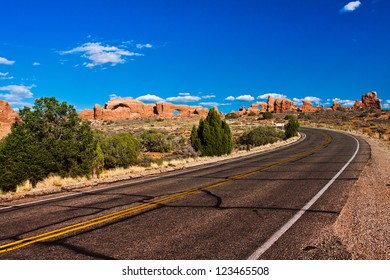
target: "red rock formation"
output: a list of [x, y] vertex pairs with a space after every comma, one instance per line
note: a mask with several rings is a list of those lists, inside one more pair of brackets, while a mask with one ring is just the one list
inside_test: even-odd
[[205, 117], [208, 113], [208, 109], [199, 106], [177, 105], [166, 102], [157, 102], [157, 104], [144, 104], [143, 102], [130, 98], [125, 99], [119, 98], [115, 98], [108, 101], [103, 108], [98, 104], [94, 106], [93, 114], [91, 114], [91, 110], [85, 110], [79, 113], [79, 117], [83, 119], [108, 120], [121, 120], [152, 117], [185, 117], [200, 116]]
[[267, 111], [270, 112], [274, 112], [275, 101], [273, 97], [274, 96], [269, 95], [268, 97], [267, 106]]
[[[264, 102], [260, 102], [253, 104], [248, 108], [248, 112], [252, 112], [256, 113], [265, 112], [267, 111], [268, 104]], [[261, 107], [261, 109], [258, 108]]]
[[332, 106], [330, 107], [332, 111], [335, 111], [342, 106], [340, 104], [338, 101], [334, 101]]
[[15, 118], [19, 116], [13, 109], [8, 102], [1, 100], [0, 101], [0, 138], [1, 138], [8, 134], [10, 131], [12, 125], [15, 121]]
[[278, 98], [275, 102], [274, 112], [277, 113], [296, 112], [298, 111], [298, 107], [296, 106], [294, 102], [288, 99], [282, 98]]
[[304, 99], [302, 102], [303, 104], [301, 108], [299, 109], [303, 112], [314, 112], [318, 110], [318, 108], [313, 106], [311, 102], [309, 101], [311, 100]]
[[355, 102], [352, 108], [352, 110], [356, 110], [364, 108], [372, 108], [381, 110], [382, 108], [380, 101], [377, 97], [377, 93], [374, 91], [366, 93], [362, 97], [361, 101], [360, 103], [357, 99]]

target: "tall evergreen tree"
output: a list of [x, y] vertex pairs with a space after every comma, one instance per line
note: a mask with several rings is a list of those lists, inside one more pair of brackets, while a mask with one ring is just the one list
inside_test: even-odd
[[195, 151], [199, 152], [203, 156], [218, 156], [231, 153], [233, 149], [233, 139], [231, 131], [229, 125], [224, 121], [220, 117], [217, 111], [213, 108], [210, 110], [206, 119], [200, 119], [198, 127], [194, 126], [191, 133], [191, 144]]

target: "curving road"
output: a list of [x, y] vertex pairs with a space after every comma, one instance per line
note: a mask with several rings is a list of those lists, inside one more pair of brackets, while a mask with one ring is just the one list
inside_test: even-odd
[[114, 184], [97, 190], [85, 191], [76, 191], [18, 205], [0, 205], [0, 259], [298, 259], [306, 259], [311, 240], [317, 237], [336, 220], [347, 198], [349, 192], [370, 157], [370, 149], [366, 141], [339, 132], [302, 128], [306, 138], [297, 144], [270, 152], [155, 177]]

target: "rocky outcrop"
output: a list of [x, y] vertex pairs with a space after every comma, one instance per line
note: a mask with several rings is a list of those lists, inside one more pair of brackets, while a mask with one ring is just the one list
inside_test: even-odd
[[267, 111], [270, 112], [274, 112], [275, 102], [274, 98], [272, 98], [274, 97], [270, 95], [268, 96], [267, 107]]
[[268, 104], [264, 102], [259, 102], [254, 104], [253, 104], [248, 108], [248, 112], [253, 112], [257, 114], [260, 113], [266, 112], [268, 107]]
[[[306, 99], [302, 101], [303, 105], [299, 108], [293, 101], [285, 98], [279, 98], [276, 100], [270, 95], [268, 99], [267, 103], [261, 102], [255, 103], [250, 106], [247, 111], [243, 106], [236, 115], [244, 115], [250, 112], [260, 113], [261, 112], [281, 113], [298, 112], [315, 112], [321, 110], [325, 110], [324, 108], [323, 106], [318, 105], [314, 107], [310, 101], [311, 100]], [[368, 108], [381, 109], [381, 105], [380, 101], [377, 97], [377, 93], [373, 91], [366, 94], [362, 96], [362, 101], [357, 100], [351, 110], [358, 110], [362, 108]], [[334, 101], [333, 105], [329, 108], [325, 109], [335, 111], [339, 108], [342, 107], [338, 101]], [[350, 110], [351, 108], [344, 106], [345, 110]]]
[[8, 102], [1, 100], [0, 101], [0, 138], [1, 138], [8, 134], [10, 131], [12, 125], [15, 121], [15, 118], [19, 116], [13, 109]]
[[314, 112], [318, 110], [318, 108], [313, 106], [311, 102], [309, 101], [311, 100], [305, 99], [302, 101], [302, 105], [300, 109], [303, 112]]
[[298, 111], [298, 108], [294, 102], [288, 99], [284, 98], [279, 98], [275, 101], [274, 112], [277, 113], [296, 112]]
[[338, 101], [334, 101], [332, 106], [330, 107], [332, 111], [335, 111], [342, 106], [340, 104]]
[[374, 91], [366, 93], [362, 97], [361, 102], [357, 100], [355, 102], [352, 108], [352, 110], [358, 110], [364, 108], [372, 108], [381, 110], [382, 108], [380, 101], [377, 97], [377, 93]]
[[166, 118], [175, 117], [206, 117], [209, 110], [200, 106], [176, 105], [166, 102], [158, 102], [155, 104], [144, 104], [143, 102], [130, 98], [125, 99], [121, 98], [115, 98], [110, 100], [102, 107], [97, 104], [93, 110], [84, 110], [80, 112], [79, 117], [86, 120], [122, 120], [155, 117], [162, 117]]

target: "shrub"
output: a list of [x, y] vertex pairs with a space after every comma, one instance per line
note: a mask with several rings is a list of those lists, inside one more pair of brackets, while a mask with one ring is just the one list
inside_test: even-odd
[[231, 112], [225, 115], [225, 119], [236, 119], [240, 117], [234, 112]]
[[284, 119], [287, 120], [297, 120], [297, 117], [294, 115], [286, 115]]
[[266, 119], [270, 119], [274, 118], [274, 117], [273, 113], [269, 112], [264, 112], [263, 114], [263, 118]]
[[106, 138], [102, 141], [100, 145], [104, 155], [104, 165], [109, 168], [122, 167], [126, 168], [131, 165], [136, 163], [140, 152], [140, 144], [138, 140], [130, 133], [122, 133], [114, 135], [106, 136]]
[[224, 121], [222, 121], [216, 110], [213, 107], [209, 112], [205, 120], [200, 119], [198, 127], [194, 126], [192, 130], [190, 140], [191, 144], [195, 151], [200, 153], [202, 157], [203, 156], [218, 156], [231, 153], [233, 149], [233, 139], [231, 131], [229, 125]]
[[14, 191], [17, 185], [27, 180], [31, 182], [34, 187], [40, 181], [47, 177], [50, 173], [57, 174], [63, 177], [68, 176], [75, 177], [85, 175], [90, 175], [92, 172], [92, 164], [95, 156], [96, 142], [89, 124], [79, 119], [75, 108], [65, 102], [60, 103], [54, 98], [49, 98], [45, 97], [36, 100], [32, 109], [28, 107], [20, 110], [19, 114], [21, 119], [14, 123], [12, 127], [11, 132], [4, 140], [0, 148], [0, 185], [3, 191]]
[[152, 152], [168, 152], [172, 150], [173, 146], [172, 141], [170, 138], [154, 129], [150, 129], [152, 130], [147, 130], [143, 131], [140, 137], [141, 137], [141, 143], [142, 145], [147, 151]]
[[270, 126], [260, 126], [245, 132], [239, 137], [238, 142], [239, 144], [247, 146], [247, 150], [249, 150], [251, 146], [259, 146], [264, 145], [269, 143], [273, 143], [284, 138], [284, 133], [285, 132], [276, 130], [274, 127]]
[[285, 138], [287, 139], [298, 135], [299, 124], [298, 120], [294, 119], [290, 119], [288, 123], [285, 127]]
[[252, 111], [248, 113], [248, 116], [253, 117], [258, 115], [253, 111]]

